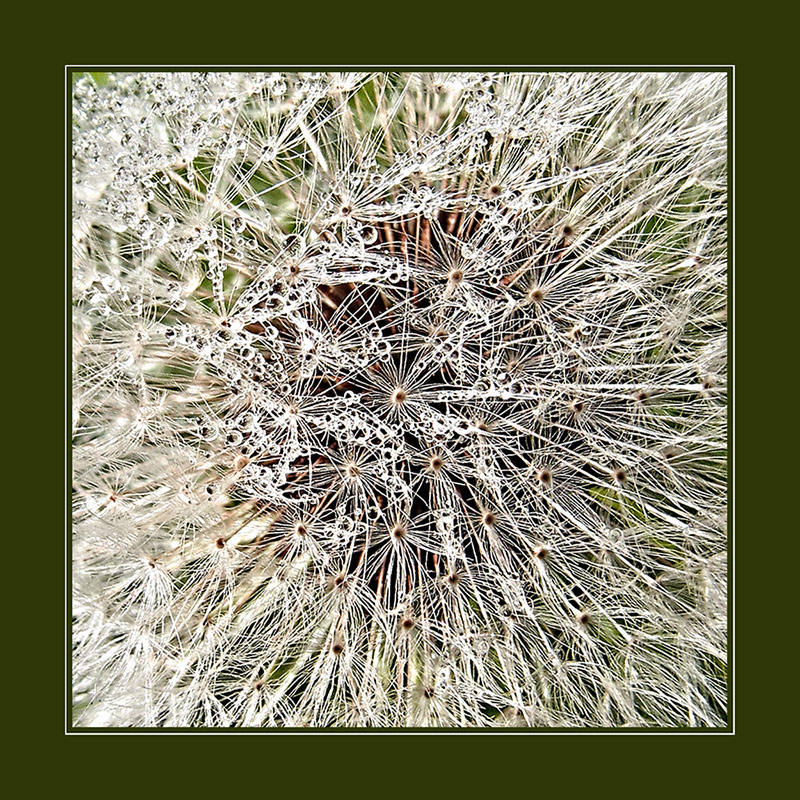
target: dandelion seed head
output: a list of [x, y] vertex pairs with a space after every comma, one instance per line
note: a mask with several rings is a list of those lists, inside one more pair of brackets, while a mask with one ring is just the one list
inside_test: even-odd
[[104, 87], [79, 79], [73, 90], [73, 333], [75, 704], [77, 724], [110, 726], [717, 726], [725, 720], [726, 97], [724, 75], [712, 73], [146, 73], [112, 74]]

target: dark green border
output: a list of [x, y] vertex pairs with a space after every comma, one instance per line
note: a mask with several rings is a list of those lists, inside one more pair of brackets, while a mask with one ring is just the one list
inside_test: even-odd
[[728, 298], [729, 304], [728, 337], [729, 354], [728, 373], [729, 420], [728, 429], [728, 569], [729, 587], [728, 618], [729, 628], [728, 651], [728, 725], [721, 728], [500, 728], [433, 729], [425, 728], [333, 728], [319, 729], [297, 728], [105, 728], [73, 727], [71, 717], [71, 605], [69, 592], [71, 583], [71, 464], [69, 366], [71, 362], [71, 341], [69, 319], [71, 304], [71, 239], [70, 235], [71, 203], [71, 85], [82, 73], [91, 72], [98, 78], [105, 72], [171, 71], [199, 71], [208, 70], [234, 72], [251, 70], [320, 71], [327, 67], [282, 64], [278, 66], [180, 66], [115, 67], [111, 66], [65, 66], [64, 102], [65, 106], [65, 185], [66, 199], [64, 244], [68, 266], [64, 284], [65, 316], [65, 399], [64, 427], [66, 471], [65, 514], [66, 555], [64, 565], [65, 630], [61, 632], [66, 642], [66, 664], [63, 703], [66, 735], [142, 734], [146, 735], [195, 734], [219, 735], [228, 734], [291, 735], [343, 734], [348, 735], [446, 735], [462, 734], [504, 736], [518, 736], [528, 734], [605, 735], [623, 735], [674, 736], [680, 734], [729, 735], [734, 733], [735, 602], [734, 581], [734, 335], [734, 154], [735, 150], [734, 129], [734, 66], [567, 66], [511, 66], [485, 65], [453, 68], [445, 66], [336, 66], [335, 70], [372, 71], [424, 71], [613, 72], [718, 72], [727, 74], [728, 90], [728, 264]]

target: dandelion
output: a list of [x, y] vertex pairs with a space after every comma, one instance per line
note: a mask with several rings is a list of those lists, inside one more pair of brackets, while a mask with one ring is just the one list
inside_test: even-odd
[[723, 74], [615, 73], [144, 73], [111, 75], [103, 87], [81, 78], [73, 89], [73, 664], [75, 725], [104, 727], [447, 727], [724, 726], [726, 719], [726, 86]]

